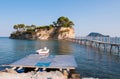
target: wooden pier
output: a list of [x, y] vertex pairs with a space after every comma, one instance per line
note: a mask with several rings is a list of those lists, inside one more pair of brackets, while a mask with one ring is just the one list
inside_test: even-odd
[[114, 51], [113, 48], [115, 48], [115, 50], [116, 48], [118, 55], [120, 51], [119, 47], [120, 49], [120, 44], [113, 43], [100, 41], [87, 39], [76, 39], [72, 38], [70, 39], [66, 39], [66, 40], [74, 42], [80, 44], [84, 45], [88, 45], [92, 47], [94, 47], [100, 49], [101, 47], [105, 50], [108, 50], [110, 52]]
[[77, 67], [77, 66], [74, 56], [70, 55], [58, 55], [46, 57], [41, 56], [37, 54], [32, 54], [30, 55], [25, 57], [13, 63], [8, 65], [3, 65], [5, 66], [9, 66], [15, 68], [17, 67], [21, 69], [22, 68], [36, 68], [36, 70], [39, 68], [44, 68], [42, 69], [51, 68], [61, 69], [59, 70], [65, 69], [69, 71], [69, 70], [74, 69]]

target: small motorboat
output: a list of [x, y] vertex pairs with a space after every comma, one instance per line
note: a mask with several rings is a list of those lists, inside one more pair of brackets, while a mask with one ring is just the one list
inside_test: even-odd
[[36, 52], [40, 55], [47, 55], [48, 57], [49, 53], [49, 49], [46, 48], [48, 47], [44, 47], [43, 49], [36, 50]]

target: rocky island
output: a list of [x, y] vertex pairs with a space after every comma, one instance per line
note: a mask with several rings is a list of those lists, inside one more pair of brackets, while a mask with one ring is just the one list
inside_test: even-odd
[[75, 24], [66, 17], [62, 16], [58, 18], [57, 21], [52, 23], [52, 24], [46, 26], [42, 26], [30, 25], [30, 26], [23, 24], [18, 24], [13, 26], [13, 27], [16, 31], [12, 33], [11, 32], [10, 38], [15, 39], [23, 39], [36, 40], [40, 40], [55, 39], [59, 39], [74, 38], [75, 36], [73, 25]]

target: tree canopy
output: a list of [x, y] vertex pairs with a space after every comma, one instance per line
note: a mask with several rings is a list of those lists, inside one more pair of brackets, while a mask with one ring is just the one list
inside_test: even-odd
[[66, 17], [62, 16], [59, 18], [58, 18], [57, 22], [57, 26], [64, 27], [71, 27], [75, 24]]
[[12, 27], [18, 31], [23, 31], [25, 27], [25, 25], [23, 24], [19, 24], [15, 25]]
[[18, 31], [25, 31], [29, 30], [42, 29], [46, 28], [49, 29], [53, 27], [57, 27], [55, 28], [60, 27], [71, 27], [75, 24], [66, 17], [62, 16], [58, 18], [56, 22], [55, 21], [51, 24], [46, 26], [40, 26], [32, 25], [28, 26], [30, 25], [20, 24], [14, 25], [13, 28]]

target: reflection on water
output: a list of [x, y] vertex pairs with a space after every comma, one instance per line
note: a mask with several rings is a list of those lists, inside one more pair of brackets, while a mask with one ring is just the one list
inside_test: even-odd
[[57, 54], [70, 54], [72, 50], [71, 46], [69, 42], [58, 40], [60, 41], [54, 40], [48, 40], [50, 41], [46, 40], [44, 41], [36, 41], [36, 47], [35, 45], [36, 49], [38, 49], [46, 47], [50, 49], [50, 54], [54, 54], [52, 55]]
[[58, 50], [59, 54], [71, 54], [72, 52], [72, 48], [69, 42], [63, 41], [58, 41], [58, 48], [59, 46]]
[[119, 70], [120, 64], [120, 57], [118, 55], [114, 55], [106, 52], [100, 51], [97, 50], [97, 49], [84, 46], [85, 45], [80, 45], [75, 43], [63, 41], [52, 40], [40, 41], [36, 41], [20, 40], [16, 40], [5, 38], [0, 38], [0, 65], [3, 64], [8, 64], [20, 59], [26, 56], [27, 55], [32, 54], [37, 52], [34, 52], [38, 49], [45, 47], [45, 46], [49, 48], [50, 50], [50, 54], [53, 55], [60, 54], [58, 55], [65, 54], [69, 54], [74, 55], [77, 62], [78, 66], [76, 70], [76, 72], [80, 73], [82, 77], [83, 76], [92, 77], [96, 77], [110, 79], [119, 79], [120, 77], [119, 72], [120, 74], [120, 68]]

